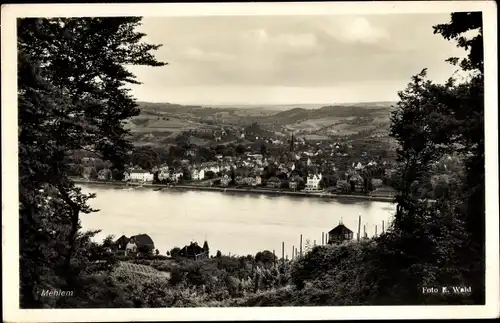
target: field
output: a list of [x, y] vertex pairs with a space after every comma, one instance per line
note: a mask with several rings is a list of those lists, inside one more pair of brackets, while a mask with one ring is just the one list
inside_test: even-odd
[[[255, 106], [225, 106], [215, 107], [187, 106], [165, 103], [151, 103], [139, 102], [141, 113], [127, 124], [127, 128], [132, 132], [134, 142], [138, 145], [150, 144], [157, 145], [165, 145], [173, 142], [176, 136], [185, 131], [194, 130], [201, 130], [210, 133], [218, 131], [222, 128], [238, 130], [253, 123], [258, 123], [261, 127], [274, 133], [287, 136], [292, 132], [314, 140], [323, 140], [332, 135], [337, 136], [345, 136], [375, 132], [383, 136], [389, 129], [391, 104], [386, 102], [378, 103], [366, 103], [328, 106], [313, 105]], [[191, 134], [190, 139], [196, 145], [204, 146], [209, 144], [210, 140]]]
[[157, 270], [149, 266], [145, 265], [136, 264], [129, 262], [120, 262], [116, 269], [114, 273], [119, 276], [132, 276], [137, 275], [146, 276], [151, 278], [162, 279], [170, 279], [170, 273]]

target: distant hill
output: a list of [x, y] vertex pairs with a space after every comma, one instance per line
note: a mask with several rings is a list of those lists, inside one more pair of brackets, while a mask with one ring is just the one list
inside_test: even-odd
[[[283, 111], [298, 108], [310, 110], [311, 109], [318, 109], [327, 106], [331, 106], [333, 103], [308, 103], [304, 104], [300, 103], [292, 104], [223, 104], [209, 105], [211, 104], [203, 105], [186, 105], [170, 103], [157, 103], [139, 102], [140, 105], [145, 105], [153, 107], [159, 107], [167, 109], [186, 108], [213, 108], [226, 110], [229, 109], [250, 109], [273, 110], [279, 110]], [[334, 106], [359, 106], [369, 108], [390, 106], [396, 103], [395, 102], [389, 101], [379, 101], [375, 102], [344, 103], [335, 103]]]
[[235, 127], [241, 129], [253, 123], [257, 123], [272, 132], [285, 134], [293, 131], [299, 134], [324, 136], [333, 135], [349, 135], [376, 131], [383, 133], [388, 129], [390, 112], [393, 102], [355, 103], [328, 105], [311, 104], [283, 105], [244, 105], [234, 106], [230, 105], [218, 106], [186, 105], [167, 103], [159, 103], [139, 102], [140, 115], [132, 119], [128, 125], [134, 135], [135, 142], [148, 142], [153, 141], [165, 143], [169, 142], [183, 131], [194, 130], [210, 131], [219, 129], [223, 126]]
[[342, 105], [326, 106], [316, 109], [310, 109], [296, 108], [280, 112], [263, 120], [264, 123], [271, 123], [283, 125], [288, 125], [308, 121], [321, 119], [322, 123], [325, 123], [329, 121], [332, 123], [345, 119], [353, 119], [359, 117], [366, 117], [387, 116], [387, 121], [390, 113], [390, 105], [378, 105], [378, 106], [363, 104], [365, 105], [352, 105], [346, 106]]

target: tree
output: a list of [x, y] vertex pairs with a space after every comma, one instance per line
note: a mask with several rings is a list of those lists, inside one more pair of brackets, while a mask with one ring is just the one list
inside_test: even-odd
[[256, 262], [261, 262], [265, 264], [270, 264], [275, 262], [276, 261], [276, 257], [271, 251], [267, 250], [263, 251], [256, 254], [255, 259]]
[[143, 255], [149, 254], [153, 251], [153, 247], [149, 245], [140, 245], [137, 249], [138, 252]]
[[237, 155], [241, 155], [245, 153], [246, 151], [245, 147], [243, 145], [239, 144], [240, 145], [236, 146], [235, 151]]
[[170, 254], [172, 258], [176, 258], [180, 256], [181, 250], [179, 247], [174, 247], [170, 252]]
[[135, 148], [131, 156], [131, 161], [133, 165], [137, 165], [144, 169], [151, 169], [155, 166], [161, 163], [160, 157], [158, 153], [154, 151], [151, 147], [139, 147]]
[[[85, 271], [85, 249], [88, 245], [86, 238], [89, 233], [80, 234], [80, 213], [90, 213], [96, 211], [87, 206], [87, 200], [95, 196], [83, 194], [68, 177], [69, 167], [66, 156], [74, 150], [88, 150], [103, 160], [112, 162], [116, 169], [123, 168], [131, 146], [127, 139], [128, 131], [124, 129], [122, 124], [124, 120], [139, 113], [136, 103], [123, 86], [129, 83], [138, 83], [134, 75], [126, 70], [125, 65], [138, 65], [161, 66], [165, 64], [156, 60], [151, 52], [160, 47], [140, 42], [144, 35], [135, 31], [142, 18], [115, 17], [111, 18], [90, 18], [18, 19], [18, 70], [20, 214], [20, 235], [23, 239], [20, 244], [21, 307], [41, 307], [41, 301], [36, 298], [36, 288], [50, 275], [61, 278], [71, 288]], [[56, 247], [40, 233], [49, 228], [65, 246]], [[50, 197], [51, 201], [44, 210], [37, 207], [36, 201]], [[39, 190], [47, 190], [51, 192], [49, 196]], [[49, 258], [42, 256], [47, 252], [53, 255]]]
[[182, 178], [184, 179], [182, 180], [186, 180], [188, 181], [192, 179], [191, 177], [191, 173], [187, 167], [183, 167], [182, 171], [183, 173]]
[[231, 180], [229, 184], [232, 185], [236, 184], [235, 183], [235, 180], [236, 176], [235, 169], [233, 168], [231, 168], [230, 176]]
[[288, 175], [284, 172], [280, 172], [282, 171], [278, 172], [277, 171], [276, 177], [280, 179], [280, 180], [284, 180], [288, 179]]
[[115, 239], [114, 235], [108, 235], [103, 241], [102, 246], [105, 248], [112, 248], [114, 245], [114, 237]]
[[[466, 174], [462, 201], [466, 201], [464, 215], [465, 224], [470, 236], [468, 243], [469, 247], [462, 254], [464, 259], [469, 259], [469, 264], [474, 264], [471, 269], [465, 276], [478, 287], [473, 290], [474, 301], [478, 304], [484, 303], [485, 237], [485, 171], [484, 148], [484, 65], [482, 12], [460, 12], [452, 14], [450, 22], [446, 24], [441, 24], [434, 27], [434, 32], [442, 35], [445, 39], [457, 41], [457, 46], [467, 51], [467, 57], [460, 62], [460, 67], [465, 71], [470, 72], [471, 76], [468, 81], [456, 87], [455, 96], [457, 100], [452, 104], [448, 105], [447, 116], [454, 121], [450, 125], [447, 130], [452, 130], [450, 139], [457, 139], [458, 143], [463, 146], [462, 151], [466, 156], [465, 160]], [[465, 34], [472, 31], [477, 33], [474, 37], [467, 39]], [[451, 58], [447, 60], [453, 64], [458, 64], [458, 58]]]
[[[427, 80], [425, 70], [413, 77], [406, 90], [399, 93], [400, 100], [391, 118], [391, 135], [397, 139], [401, 147], [398, 152], [399, 171], [394, 185], [398, 192], [396, 197], [397, 207], [392, 232], [380, 240], [379, 251], [386, 250], [379, 257], [382, 263], [388, 261], [401, 264], [402, 268], [412, 268], [411, 271], [388, 271], [386, 278], [394, 283], [409, 286], [425, 282], [434, 284], [447, 285], [465, 281], [473, 288], [472, 301], [476, 304], [484, 303], [484, 137], [484, 117], [482, 39], [482, 28], [481, 13], [453, 13], [450, 23], [435, 26], [434, 30], [448, 39], [458, 40], [458, 46], [468, 50], [468, 56], [460, 62], [460, 68], [469, 75], [460, 83], [456, 78], [451, 78], [444, 84], [435, 84]], [[452, 152], [465, 160], [467, 172], [460, 185], [446, 191], [434, 204], [421, 197], [433, 165], [445, 154]], [[464, 33], [473, 30], [479, 33], [471, 39], [466, 39]], [[406, 293], [398, 298], [420, 298], [417, 294]], [[399, 250], [398, 256], [390, 255], [390, 250]], [[458, 59], [450, 58], [451, 64], [458, 64]], [[402, 291], [407, 287], [395, 288]], [[437, 265], [446, 263], [445, 267]]]
[[209, 170], [210, 171], [205, 172], [205, 178], [209, 179], [213, 179], [215, 177], [215, 173], [214, 172]]
[[265, 143], [266, 142], [262, 142], [261, 146], [260, 147], [260, 151], [261, 155], [266, 156], [267, 152], [267, 147]]

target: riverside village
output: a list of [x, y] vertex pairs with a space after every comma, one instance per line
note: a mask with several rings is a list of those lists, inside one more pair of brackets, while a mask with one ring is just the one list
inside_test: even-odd
[[[485, 254], [486, 228], [484, 110], [483, 13], [479, 11], [426, 14], [368, 14], [355, 16], [337, 13], [269, 15], [233, 14], [226, 15], [89, 17], [20, 18], [5, 25], [18, 27], [11, 48], [17, 48], [17, 112], [17, 120], [1, 120], [18, 127], [14, 134], [1, 137], [18, 139], [11, 167], [1, 171], [17, 189], [4, 191], [17, 193], [13, 223], [19, 226], [12, 253], [19, 262], [19, 308], [24, 309], [113, 309], [124, 308], [263, 307], [409, 305], [484, 305], [487, 268]], [[276, 311], [285, 315], [296, 311]]]

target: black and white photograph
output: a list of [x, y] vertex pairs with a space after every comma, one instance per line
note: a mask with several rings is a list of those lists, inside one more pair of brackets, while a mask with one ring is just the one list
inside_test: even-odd
[[499, 315], [498, 212], [498, 133], [496, 5], [492, 1], [266, 3], [10, 5], [2, 7], [2, 237], [4, 322], [31, 322], [199, 319], [327, 319], [495, 317]]

